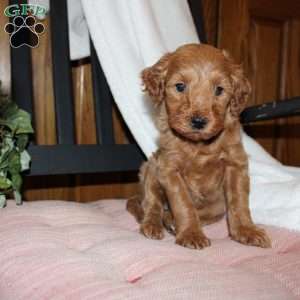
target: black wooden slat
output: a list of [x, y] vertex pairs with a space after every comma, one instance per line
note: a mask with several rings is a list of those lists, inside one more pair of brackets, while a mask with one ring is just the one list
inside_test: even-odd
[[59, 144], [73, 144], [75, 139], [74, 128], [74, 120], [73, 97], [72, 88], [71, 65], [69, 55], [68, 21], [67, 14], [67, 5], [66, 0], [51, 0], [50, 3], [51, 38], [52, 46], [53, 73], [54, 89], [55, 103], [57, 136]]
[[[31, 51], [29, 47], [25, 45], [18, 48], [11, 47], [11, 71], [12, 93], [12, 98], [19, 106], [21, 108], [25, 110], [31, 114], [33, 113], [33, 93], [32, 80], [31, 57]], [[9, 3], [10, 5], [19, 4], [23, 4], [28, 1], [22, 0], [10, 0]], [[14, 18], [10, 18], [10, 22], [13, 22]]]
[[97, 173], [106, 172], [131, 171], [138, 170], [144, 158], [137, 145], [127, 144], [121, 145], [58, 145], [50, 146], [46, 145], [32, 146], [29, 147], [29, 152], [32, 158], [32, 163], [29, 175], [48, 175], [71, 174]]
[[277, 118], [291, 116], [296, 115], [300, 115], [300, 97], [295, 97], [293, 98], [271, 102], [256, 106], [246, 108], [241, 115], [241, 123], [248, 123], [266, 120], [269, 120]]
[[95, 108], [96, 120], [97, 138], [97, 142], [103, 144], [109, 145], [110, 144], [114, 144], [113, 119], [112, 121], [112, 106], [113, 98], [108, 84], [100, 64], [92, 41], [91, 42], [91, 60], [92, 68], [93, 88]]
[[188, 2], [193, 19], [199, 38], [202, 43], [207, 43], [206, 32], [205, 34], [204, 18], [202, 6], [202, 1], [200, 0], [188, 0]]

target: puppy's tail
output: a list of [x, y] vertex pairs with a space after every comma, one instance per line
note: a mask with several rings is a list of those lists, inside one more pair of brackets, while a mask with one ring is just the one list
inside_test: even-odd
[[143, 209], [141, 205], [141, 199], [139, 196], [135, 196], [129, 199], [128, 200], [126, 206], [127, 210], [134, 216], [138, 223], [141, 223], [144, 217], [144, 213]]

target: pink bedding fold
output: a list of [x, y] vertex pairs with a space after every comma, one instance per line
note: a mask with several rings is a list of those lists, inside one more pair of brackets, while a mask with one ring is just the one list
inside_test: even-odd
[[0, 210], [0, 300], [34, 300], [53, 299], [70, 300], [93, 299], [206, 299], [210, 300], [255, 299], [300, 299], [300, 233], [273, 227], [265, 227], [273, 240], [273, 249], [264, 249], [244, 246], [228, 239], [225, 221], [206, 227], [205, 231], [212, 241], [212, 246], [199, 251], [187, 249], [174, 244], [174, 238], [167, 234], [163, 241], [148, 240], [138, 233], [138, 226], [135, 221], [125, 210], [125, 200], [106, 200], [88, 204], [79, 204], [71, 202], [53, 201], [29, 202], [18, 208], [12, 201], [6, 209]]

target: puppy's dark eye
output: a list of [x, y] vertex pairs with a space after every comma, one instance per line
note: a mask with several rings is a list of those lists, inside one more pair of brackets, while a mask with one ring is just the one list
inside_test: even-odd
[[223, 87], [219, 86], [218, 85], [215, 89], [215, 96], [219, 96], [223, 93], [224, 89]]
[[176, 91], [181, 93], [185, 91], [186, 87], [187, 86], [183, 83], [176, 83], [175, 85]]

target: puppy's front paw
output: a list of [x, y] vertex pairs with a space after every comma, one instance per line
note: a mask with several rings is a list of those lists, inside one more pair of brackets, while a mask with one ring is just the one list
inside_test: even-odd
[[231, 238], [243, 244], [247, 245], [256, 246], [264, 248], [269, 248], [273, 245], [271, 245], [271, 240], [263, 229], [259, 228], [254, 225], [249, 225], [251, 226], [240, 226], [231, 234]]
[[179, 233], [176, 237], [176, 244], [178, 244], [185, 247], [193, 249], [202, 249], [211, 245], [210, 240], [202, 233], [203, 232], [186, 230], [185, 232]]
[[147, 223], [142, 223], [140, 227], [140, 232], [146, 236], [147, 238], [154, 239], [163, 239], [164, 236], [163, 227], [162, 225], [151, 223], [145, 222]]

